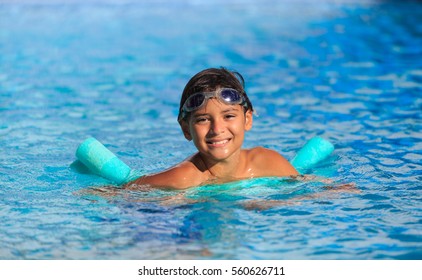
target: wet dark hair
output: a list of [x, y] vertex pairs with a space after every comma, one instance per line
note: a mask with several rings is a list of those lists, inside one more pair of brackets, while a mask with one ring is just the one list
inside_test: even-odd
[[[187, 98], [195, 93], [202, 92], [211, 92], [216, 90], [219, 88], [231, 88], [236, 90], [240, 93], [245, 97], [246, 105], [245, 112], [250, 109], [253, 113], [253, 107], [244, 89], [245, 83], [243, 78], [241, 74], [235, 71], [230, 71], [223, 67], [219, 68], [212, 68], [206, 69], [198, 73], [191, 78], [184, 88], [180, 102], [178, 120], [181, 122], [182, 108]], [[189, 113], [183, 118], [186, 119], [189, 115]]]

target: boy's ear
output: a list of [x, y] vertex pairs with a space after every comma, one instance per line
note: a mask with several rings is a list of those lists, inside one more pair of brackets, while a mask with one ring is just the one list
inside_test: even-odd
[[251, 110], [247, 110], [247, 112], [245, 114], [245, 130], [248, 131], [252, 128], [253, 120], [253, 112]]
[[185, 120], [181, 120], [179, 123], [183, 132], [184, 135], [187, 140], [190, 141], [192, 140], [192, 137], [190, 133], [188, 121], [187, 123]]

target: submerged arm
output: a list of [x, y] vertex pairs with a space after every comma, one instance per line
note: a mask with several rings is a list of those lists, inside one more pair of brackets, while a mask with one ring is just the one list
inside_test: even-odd
[[248, 210], [266, 210], [274, 207], [278, 207], [292, 205], [300, 205], [301, 201], [317, 199], [326, 198], [333, 198], [340, 193], [359, 193], [361, 192], [354, 183], [348, 183], [335, 186], [330, 185], [322, 187], [325, 189], [321, 192], [304, 195], [299, 196], [286, 200], [253, 200], [242, 203], [243, 207]]

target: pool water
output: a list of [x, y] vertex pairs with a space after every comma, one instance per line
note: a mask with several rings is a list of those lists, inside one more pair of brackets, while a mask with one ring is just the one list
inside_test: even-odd
[[[0, 259], [422, 259], [422, 3], [418, 1], [220, 1], [198, 1], [61, 1], [48, 1], [46, 5], [32, 1], [3, 1], [0, 5]], [[245, 148], [260, 145], [277, 150], [290, 160], [310, 137], [321, 136], [331, 141], [336, 148], [332, 156], [308, 172], [330, 177], [336, 185], [353, 182], [360, 192], [325, 193], [325, 184], [317, 181], [290, 181], [285, 178], [265, 178], [197, 188], [184, 191], [154, 191], [132, 192], [104, 188], [102, 192], [93, 190], [110, 183], [100, 177], [76, 172], [70, 167], [78, 144], [91, 135], [96, 137], [131, 167], [145, 173], [160, 171], [179, 162], [194, 152], [194, 146], [185, 140], [176, 121], [180, 94], [189, 78], [202, 69], [221, 66], [237, 70], [245, 77], [247, 91], [258, 113], [253, 128], [246, 136]], [[275, 200], [277, 205], [260, 209], [249, 206]], [[311, 199], [299, 199], [316, 194], [322, 194]]]

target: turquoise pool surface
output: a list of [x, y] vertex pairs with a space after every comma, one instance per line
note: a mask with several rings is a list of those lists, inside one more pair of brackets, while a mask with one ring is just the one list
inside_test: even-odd
[[[177, 1], [49, 1], [44, 4], [34, 1], [1, 1], [0, 8], [0, 259], [383, 259], [422, 259], [422, 1]], [[181, 92], [190, 77], [204, 68], [222, 66], [239, 71], [245, 78], [247, 91], [259, 116], [255, 117], [253, 129], [246, 135], [245, 147], [263, 146], [277, 150], [289, 160], [311, 137], [320, 136], [332, 141], [336, 149], [328, 159], [313, 168], [309, 173], [330, 177], [336, 185], [353, 182], [360, 192], [325, 193], [325, 184], [317, 181], [301, 182], [280, 178], [265, 178], [197, 188], [184, 191], [146, 191], [133, 192], [107, 188], [94, 191], [109, 182], [97, 176], [77, 172], [71, 166], [77, 146], [88, 136], [96, 137], [131, 167], [145, 173], [160, 171], [179, 162], [194, 152], [194, 146], [185, 140], [176, 120]], [[276, 202], [270, 207], [251, 207], [265, 205], [265, 201]]]

